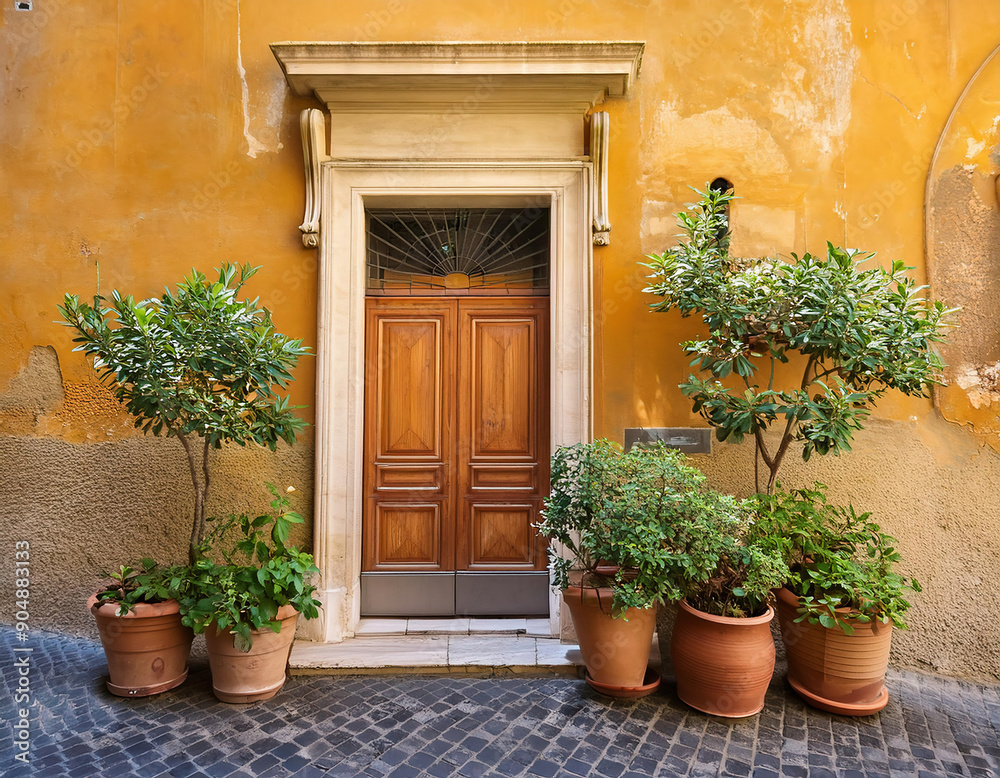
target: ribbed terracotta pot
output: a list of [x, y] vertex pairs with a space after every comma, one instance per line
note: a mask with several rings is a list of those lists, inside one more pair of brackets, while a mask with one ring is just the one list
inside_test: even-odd
[[268, 699], [274, 696], [284, 685], [286, 668], [294, 637], [298, 613], [290, 604], [279, 608], [276, 618], [282, 623], [279, 633], [266, 629], [252, 632], [252, 647], [248, 653], [240, 652], [235, 648], [233, 635], [227, 632], [221, 633], [212, 625], [207, 628], [205, 633], [212, 677], [213, 691], [217, 698], [227, 703], [248, 703]]
[[889, 700], [884, 682], [891, 646], [892, 625], [877, 622], [863, 623], [851, 621], [854, 632], [849, 636], [839, 628], [829, 628], [803, 621], [796, 623], [799, 598], [786, 588], [777, 592], [777, 609], [788, 662], [788, 680], [793, 689], [812, 706], [841, 715], [865, 716], [883, 709]]
[[756, 714], [763, 708], [766, 693], [775, 666], [775, 648], [770, 626], [775, 611], [770, 607], [765, 615], [748, 618], [732, 618], [700, 612], [681, 600], [677, 611], [671, 643], [671, 655], [680, 699], [693, 708], [712, 715], [727, 717], [743, 717]]
[[655, 625], [656, 608], [630, 609], [624, 614], [627, 619], [612, 617], [612, 590], [608, 588], [595, 588], [570, 586], [563, 593], [563, 599], [570, 612], [589, 678], [596, 682], [592, 687], [611, 696], [635, 696], [635, 690], [642, 689], [642, 694], [652, 693], [658, 685], [658, 677], [653, 680], [645, 679]]
[[88, 608], [95, 617], [107, 661], [109, 676], [106, 686], [112, 694], [124, 697], [144, 697], [167, 691], [181, 684], [188, 675], [188, 661], [193, 634], [191, 629], [182, 625], [178, 602], [172, 599], [162, 603], [139, 603], [123, 616], [116, 616], [118, 605], [114, 603], [98, 603], [96, 593], [88, 599]]

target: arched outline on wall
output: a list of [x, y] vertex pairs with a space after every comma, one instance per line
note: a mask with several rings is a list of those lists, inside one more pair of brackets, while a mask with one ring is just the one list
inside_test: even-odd
[[[925, 228], [924, 233], [924, 245], [929, 275], [933, 274], [933, 260], [930, 250], [930, 235], [932, 231], [930, 204], [934, 193], [935, 173], [941, 151], [950, 134], [953, 123], [969, 93], [980, 77], [989, 66], [1000, 54], [1000, 45], [987, 56], [966, 85], [954, 105], [944, 126], [936, 144], [930, 160], [925, 186], [924, 213]], [[1000, 198], [1000, 190], [997, 197]]]
[[[936, 247], [934, 199], [937, 195], [937, 186], [944, 172], [942, 166], [966, 165], [969, 158], [941, 160], [944, 152], [954, 140], [955, 124], [969, 100], [974, 98], [977, 89], [988, 72], [995, 79], [1000, 78], [1000, 46], [997, 46], [982, 62], [963, 89], [950, 112], [931, 155], [925, 183], [924, 208], [924, 252], [928, 282], [933, 289], [942, 284]], [[944, 394], [953, 391], [946, 387], [934, 387], [932, 394], [935, 409], [945, 417], [950, 418], [943, 406], [951, 401], [943, 399]], [[1000, 178], [994, 181], [993, 191], [996, 196], [992, 207], [1000, 209]], [[962, 305], [962, 300], [953, 300], [954, 304]], [[951, 363], [948, 368], [961, 367]], [[946, 356], [947, 363], [953, 361]], [[963, 355], [966, 359], [972, 355]], [[964, 404], [966, 399], [959, 401]]]

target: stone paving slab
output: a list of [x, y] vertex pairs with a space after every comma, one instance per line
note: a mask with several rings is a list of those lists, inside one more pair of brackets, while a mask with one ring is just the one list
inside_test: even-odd
[[[808, 777], [881, 778], [947, 776], [1000, 777], [1000, 688], [893, 670], [889, 678], [891, 701], [881, 715], [859, 719], [834, 716], [805, 707], [778, 676], [771, 686], [761, 715], [735, 722], [697, 714], [678, 701], [669, 682], [654, 696], [635, 701], [614, 701], [596, 694], [580, 680], [556, 677], [294, 676], [274, 699], [243, 707], [216, 702], [204, 660], [196, 660], [184, 686], [157, 697], [133, 700], [114, 698], [104, 690], [104, 655], [98, 643], [34, 630], [25, 643], [16, 642], [12, 628], [0, 628], [5, 690], [0, 691], [0, 775], [54, 778], [190, 778], [390, 776], [595, 776], [625, 778], [644, 776]], [[30, 767], [15, 761], [17, 667], [15, 648], [30, 648]]]

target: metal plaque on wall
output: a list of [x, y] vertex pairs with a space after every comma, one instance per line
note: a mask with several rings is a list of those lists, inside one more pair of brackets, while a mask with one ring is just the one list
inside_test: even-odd
[[687, 454], [703, 453], [711, 454], [712, 428], [626, 428], [624, 438], [626, 451], [630, 449], [635, 445], [642, 445], [657, 442], [662, 442], [670, 448], [678, 449]]

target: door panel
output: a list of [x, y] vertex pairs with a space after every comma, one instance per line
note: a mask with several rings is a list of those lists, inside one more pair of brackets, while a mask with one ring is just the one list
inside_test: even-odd
[[377, 321], [376, 343], [379, 368], [377, 389], [378, 457], [405, 456], [432, 456], [438, 459], [442, 457], [441, 423], [442, 419], [442, 319], [436, 318], [399, 320], [382, 318]]
[[376, 557], [381, 565], [408, 566], [441, 566], [441, 503], [406, 503], [400, 504], [380, 503], [375, 506], [375, 536]]
[[473, 457], [483, 457], [492, 455], [532, 457], [534, 446], [533, 433], [535, 424], [533, 403], [537, 385], [536, 355], [533, 348], [536, 337], [533, 319], [490, 319], [480, 312], [467, 312], [462, 324], [471, 328], [471, 338], [462, 354], [468, 358], [471, 375], [472, 429]]
[[475, 563], [492, 566], [511, 565], [521, 568], [534, 565], [534, 530], [531, 524], [534, 517], [532, 504], [479, 504], [473, 503], [471, 507], [471, 518], [469, 533], [473, 545], [472, 558]]
[[454, 333], [455, 309], [448, 301], [415, 301], [402, 306], [386, 298], [367, 300], [365, 460], [366, 503], [363, 524], [363, 569], [369, 571], [394, 570], [453, 570], [454, 549], [453, 482], [448, 469], [452, 460], [455, 368]]
[[458, 425], [457, 455], [460, 459], [457, 478], [460, 531], [456, 534], [457, 570], [546, 570], [545, 546], [534, 528], [548, 483], [547, 413], [540, 411], [548, 407], [547, 363], [548, 299], [542, 298], [525, 299], [481, 298], [461, 301], [458, 313], [459, 344]]

